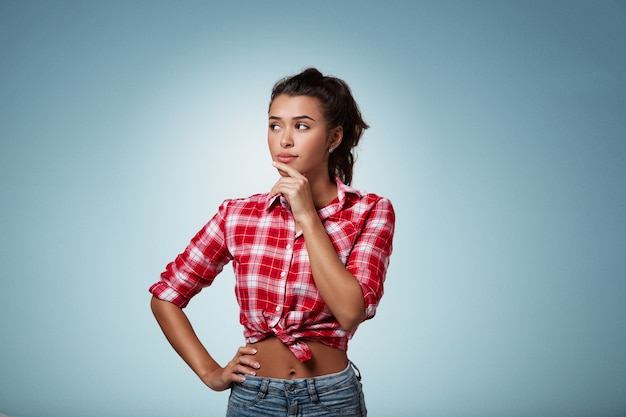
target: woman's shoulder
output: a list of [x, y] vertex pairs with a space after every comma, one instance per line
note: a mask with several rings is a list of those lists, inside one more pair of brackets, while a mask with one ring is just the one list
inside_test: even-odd
[[392, 207], [391, 201], [387, 198], [376, 193], [364, 191], [344, 184], [339, 183], [339, 188], [341, 193], [345, 195], [347, 199], [353, 199], [355, 203], [363, 204], [369, 206], [373, 206]]
[[264, 193], [259, 193], [244, 197], [229, 198], [224, 200], [220, 206], [220, 209], [228, 211], [235, 210], [235, 211], [249, 209], [263, 209], [268, 207], [271, 201], [270, 197], [268, 192]]

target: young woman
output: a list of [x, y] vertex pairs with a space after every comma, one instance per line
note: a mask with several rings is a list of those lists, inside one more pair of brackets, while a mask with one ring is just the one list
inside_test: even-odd
[[[273, 165], [281, 176], [268, 193], [224, 201], [215, 215], [195, 236], [183, 253], [167, 266], [159, 281], [151, 286], [153, 313], [171, 345], [208, 387], [217, 391], [230, 389], [227, 416], [366, 416], [366, 410], [358, 370], [347, 358], [348, 342], [361, 322], [373, 317], [383, 293], [383, 285], [392, 249], [395, 216], [389, 200], [350, 188], [354, 159], [353, 150], [367, 126], [346, 82], [311, 69], [277, 82], [272, 92], [269, 110], [268, 143]], [[233, 359], [222, 367], [215, 361], [200, 342], [182, 309], [203, 288], [209, 286], [225, 264], [232, 261], [236, 279], [236, 292], [246, 344], [238, 349]]]

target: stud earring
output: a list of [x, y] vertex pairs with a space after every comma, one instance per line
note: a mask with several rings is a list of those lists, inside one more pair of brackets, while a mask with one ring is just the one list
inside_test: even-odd
[[329, 153], [331, 153], [336, 149], [334, 147], [330, 147], [328, 150]]

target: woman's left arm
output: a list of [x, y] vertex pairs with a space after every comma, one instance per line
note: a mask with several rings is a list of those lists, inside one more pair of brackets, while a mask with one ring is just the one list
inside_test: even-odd
[[341, 326], [344, 331], [349, 332], [356, 328], [366, 317], [364, 297], [361, 285], [355, 277], [342, 263], [314, 207], [308, 180], [290, 167], [283, 164], [274, 165], [288, 173], [291, 177], [283, 177], [276, 184], [272, 190], [272, 194], [282, 194], [289, 202], [295, 219], [302, 230], [306, 244], [314, 281], [317, 288], [322, 298]]
[[320, 219], [317, 214], [299, 222], [306, 244], [314, 282], [322, 298], [341, 326], [344, 331], [349, 332], [356, 328], [365, 318], [365, 309], [362, 289], [358, 281], [346, 268], [342, 263]]

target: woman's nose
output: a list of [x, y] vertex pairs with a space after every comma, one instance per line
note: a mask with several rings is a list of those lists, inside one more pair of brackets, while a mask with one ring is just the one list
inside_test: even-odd
[[284, 129], [282, 133], [280, 143], [282, 147], [287, 148], [293, 146], [292, 134], [291, 133], [290, 129]]

